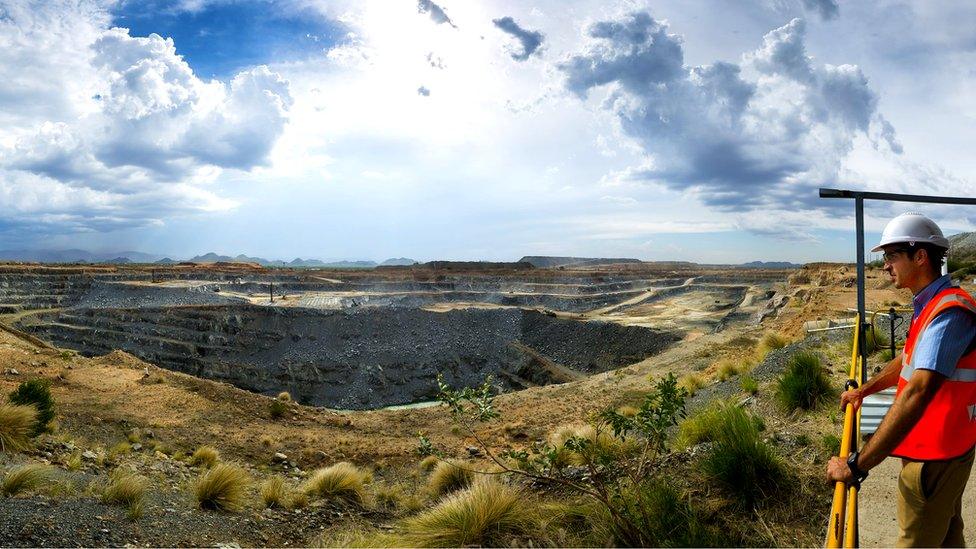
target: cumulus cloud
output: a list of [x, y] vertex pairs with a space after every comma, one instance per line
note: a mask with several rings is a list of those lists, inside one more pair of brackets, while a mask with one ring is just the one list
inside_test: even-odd
[[839, 16], [839, 7], [836, 0], [802, 0], [805, 9], [818, 13], [824, 21], [834, 19]]
[[737, 63], [720, 62], [692, 67], [684, 65], [682, 39], [668, 32], [667, 26], [642, 12], [594, 24], [588, 30], [589, 41], [582, 50], [557, 65], [565, 76], [565, 89], [584, 99], [596, 88], [607, 87], [603, 105], [615, 115], [623, 132], [642, 147], [648, 158], [647, 164], [631, 170], [630, 176], [690, 193], [707, 205], [720, 209], [791, 208], [816, 196], [813, 187], [837, 182], [843, 162], [860, 136], [874, 141], [875, 146], [896, 153], [900, 152], [892, 126], [877, 112], [878, 99], [860, 68], [850, 65], [818, 65], [805, 53], [803, 20], [796, 19], [766, 35], [760, 47]]
[[430, 95], [430, 90], [424, 86], [420, 86], [417, 90], [417, 93], [422, 96], [426, 97]]
[[[0, 81], [0, 104], [4, 113], [25, 113], [23, 107], [42, 102], [46, 109], [26, 109], [26, 114], [4, 116], [5, 125], [0, 129], [0, 171], [5, 189], [0, 193], [0, 204], [7, 212], [4, 218], [23, 212], [38, 218], [46, 216], [53, 228], [62, 219], [65, 230], [78, 230], [88, 215], [93, 229], [99, 230], [122, 223], [132, 226], [158, 222], [169, 215], [226, 208], [234, 205], [198, 187], [222, 169], [247, 170], [268, 164], [270, 152], [284, 128], [292, 102], [288, 83], [262, 65], [239, 73], [229, 82], [200, 80], [177, 52], [174, 42], [154, 34], [147, 37], [132, 37], [126, 29], [108, 28], [108, 18], [95, 7], [82, 3], [48, 3], [36, 9], [13, 6], [0, 21], [0, 72], [12, 66], [25, 69], [19, 77]], [[47, 210], [28, 207], [30, 192], [16, 190], [23, 184], [45, 189], [49, 197]], [[57, 205], [63, 196], [78, 207], [65, 209]], [[45, 67], [45, 74], [34, 74], [30, 65]]]
[[525, 61], [532, 55], [538, 51], [544, 40], [544, 35], [538, 31], [529, 31], [519, 26], [513, 18], [509, 16], [504, 17], [493, 20], [494, 25], [504, 32], [516, 38], [519, 42], [521, 46], [521, 51], [511, 51], [510, 54], [513, 59], [517, 61]]
[[443, 9], [431, 0], [418, 0], [418, 12], [422, 14], [427, 14], [430, 16], [431, 20], [438, 24], [447, 24], [454, 28], [458, 28], [451, 20]]

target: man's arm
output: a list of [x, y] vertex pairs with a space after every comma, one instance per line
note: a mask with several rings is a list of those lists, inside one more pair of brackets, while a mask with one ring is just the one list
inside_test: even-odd
[[[946, 378], [941, 374], [931, 370], [915, 370], [900, 396], [896, 400], [879, 426], [877, 431], [865, 445], [860, 453], [857, 464], [859, 469], [866, 471], [880, 463], [893, 451], [920, 419], [926, 408]], [[834, 456], [828, 464], [827, 473], [829, 481], [851, 482], [852, 474], [845, 460]]]
[[861, 387], [859, 388], [846, 391], [841, 395], [841, 410], [844, 410], [847, 404], [852, 404], [855, 411], [859, 408], [864, 397], [865, 397], [896, 385], [899, 377], [902, 366], [902, 352], [901, 352], [887, 363], [883, 370], [874, 376]]

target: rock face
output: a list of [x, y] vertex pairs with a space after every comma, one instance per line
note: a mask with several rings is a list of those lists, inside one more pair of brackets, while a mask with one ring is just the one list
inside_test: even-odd
[[521, 309], [464, 309], [439, 313], [409, 308], [357, 308], [335, 311], [243, 305], [214, 305], [184, 307], [78, 308], [45, 314], [22, 328], [65, 347], [76, 349], [87, 355], [100, 355], [118, 348], [163, 367], [233, 384], [241, 388], [272, 395], [285, 390], [302, 403], [338, 408], [365, 409], [430, 400], [436, 396], [436, 378], [439, 373], [454, 387], [477, 385], [490, 373], [501, 390], [512, 390], [560, 380], [550, 363], [581, 373], [593, 373], [619, 367], [658, 353], [679, 338], [675, 334], [647, 328], [623, 326], [611, 323], [573, 321]]

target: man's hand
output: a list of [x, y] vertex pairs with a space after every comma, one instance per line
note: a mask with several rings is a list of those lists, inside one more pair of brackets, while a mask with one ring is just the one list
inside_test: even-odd
[[853, 475], [845, 459], [835, 456], [830, 459], [827, 465], [826, 474], [828, 483], [832, 484], [836, 482], [843, 482], [846, 484], [850, 484], [854, 480]]
[[863, 398], [862, 389], [858, 388], [845, 391], [842, 393], [840, 407], [841, 411], [845, 411], [846, 405], [851, 404], [855, 412], [861, 405]]

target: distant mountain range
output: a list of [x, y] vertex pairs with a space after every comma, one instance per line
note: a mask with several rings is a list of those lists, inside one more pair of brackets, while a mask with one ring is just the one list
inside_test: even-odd
[[224, 262], [237, 262], [254, 263], [270, 267], [305, 267], [367, 269], [381, 265], [392, 266], [412, 265], [418, 262], [408, 258], [391, 258], [379, 263], [372, 261], [324, 261], [316, 259], [306, 259], [296, 258], [290, 261], [271, 260], [243, 255], [232, 256], [220, 255], [212, 252], [187, 259], [175, 259], [158, 255], [132, 251], [116, 252], [90, 252], [78, 249], [68, 250], [0, 250], [0, 260], [45, 263], [113, 263], [117, 264], [134, 263], [169, 265], [181, 262], [207, 263]]

